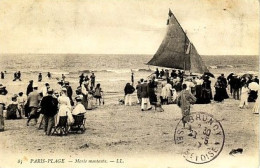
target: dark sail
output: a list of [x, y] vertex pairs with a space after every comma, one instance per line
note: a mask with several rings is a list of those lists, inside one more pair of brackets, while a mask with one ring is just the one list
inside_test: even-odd
[[160, 46], [153, 58], [148, 62], [148, 65], [151, 65], [163, 67], [179, 69], [188, 70], [192, 72], [203, 73], [208, 71], [207, 67], [206, 67], [196, 49], [192, 43], [191, 43], [183, 30], [181, 26], [173, 14], [170, 16], [169, 14], [168, 27], [167, 33]]

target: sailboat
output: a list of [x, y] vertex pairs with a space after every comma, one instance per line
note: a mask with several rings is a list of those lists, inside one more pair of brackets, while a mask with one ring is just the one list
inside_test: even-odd
[[157, 51], [153, 57], [147, 64], [150, 65], [156, 66], [176, 69], [180, 69], [186, 71], [203, 74], [205, 72], [209, 72], [209, 71], [203, 62], [195, 47], [190, 41], [180, 24], [170, 9], [169, 10], [169, 14], [167, 22], [168, 28], [166, 35]]

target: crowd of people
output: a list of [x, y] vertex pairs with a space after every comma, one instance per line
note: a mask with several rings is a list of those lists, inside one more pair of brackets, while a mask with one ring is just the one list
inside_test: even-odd
[[[5, 111], [5, 114], [0, 114], [0, 126], [4, 123], [1, 119], [1, 116], [6, 119], [10, 119], [27, 118], [27, 122], [26, 125], [29, 126], [31, 121], [34, 120], [35, 124], [44, 122], [44, 130], [46, 135], [50, 135], [53, 127], [58, 124], [60, 116], [68, 116], [68, 124], [72, 125], [74, 121], [73, 115], [84, 114], [88, 111], [86, 110], [91, 110], [97, 108], [97, 106], [102, 104], [101, 99], [102, 101], [103, 92], [100, 83], [96, 84], [94, 88], [95, 80], [90, 80], [92, 81], [85, 80], [79, 85], [75, 91], [75, 95], [70, 83], [63, 78], [63, 79], [57, 83], [59, 89], [54, 90], [50, 84], [46, 82], [42, 88], [39, 88], [37, 82], [30, 80], [26, 90], [26, 95], [22, 92], [13, 95], [9, 101], [6, 96], [7, 92], [6, 87], [1, 85], [0, 90], [0, 110]], [[93, 79], [94, 74], [93, 72], [92, 77]]]
[[[247, 106], [249, 102], [255, 102], [257, 98], [257, 90], [253, 90], [248, 87], [250, 83], [254, 82], [259, 84], [259, 80], [257, 76], [249, 75], [245, 75], [239, 76], [233, 73], [229, 74], [227, 78], [222, 74], [218, 77], [214, 85], [211, 84], [211, 78], [215, 78], [215, 76], [209, 72], [204, 74], [200, 76], [194, 75], [185, 75], [183, 71], [179, 70], [171, 70], [173, 71], [163, 69], [159, 72], [158, 67], [155, 72], [150, 76], [149, 81], [142, 79], [139, 81], [135, 88], [129, 83], [127, 83], [124, 90], [125, 92], [125, 105], [132, 105], [132, 96], [136, 88], [136, 91], [139, 105], [141, 103], [141, 110], [150, 110], [152, 105], [177, 103], [177, 99], [183, 89], [185, 83], [185, 90], [188, 90], [196, 99], [194, 103], [199, 104], [208, 104], [214, 101], [223, 103], [225, 99], [228, 99], [231, 95], [235, 99], [240, 101], [239, 107], [243, 108]], [[227, 91], [229, 85], [230, 87], [230, 96], [229, 95]], [[213, 95], [212, 85], [215, 89], [215, 94]]]

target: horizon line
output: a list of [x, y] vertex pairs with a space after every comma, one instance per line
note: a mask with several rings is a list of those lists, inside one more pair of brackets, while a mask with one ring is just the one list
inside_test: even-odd
[[[26, 55], [150, 55], [148, 56], [153, 55], [155, 54], [143, 54], [133, 53], [135, 54], [130, 53], [126, 54], [128, 53], [122, 53], [124, 54], [118, 53], [120, 54], [116, 53], [99, 53], [101, 54], [95, 53], [0, 53], [0, 55], [19, 55], [17, 54]], [[199, 54], [202, 56], [260, 56], [259, 54], [219, 54], [221, 55], [215, 54]]]

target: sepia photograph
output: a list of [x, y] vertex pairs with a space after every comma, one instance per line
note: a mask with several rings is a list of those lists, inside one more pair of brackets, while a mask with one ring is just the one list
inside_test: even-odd
[[198, 168], [255, 168], [259, 167], [259, 63], [259, 0], [77, 0], [0, 0], [0, 168], [43, 168], [47, 167], [80, 168]]

